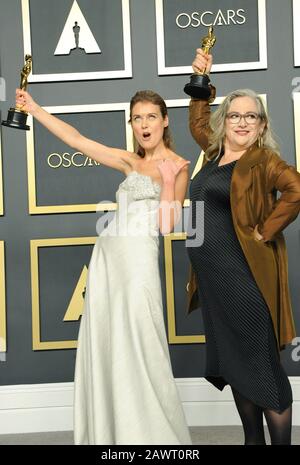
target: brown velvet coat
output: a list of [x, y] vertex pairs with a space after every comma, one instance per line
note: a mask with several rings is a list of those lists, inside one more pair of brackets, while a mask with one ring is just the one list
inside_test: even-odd
[[[273, 323], [278, 345], [281, 348], [295, 337], [295, 331], [291, 307], [288, 283], [287, 253], [282, 230], [297, 217], [300, 210], [300, 175], [294, 167], [290, 166], [275, 153], [269, 149], [260, 148], [254, 143], [242, 156], [237, 162], [232, 173], [230, 197], [232, 214], [234, 228], [247, 261], [257, 284], [269, 308]], [[199, 100], [191, 100], [190, 107], [190, 129], [193, 136], [204, 151], [208, 146], [210, 108], [207, 102]], [[188, 312], [200, 307], [197, 294], [197, 282], [195, 274], [191, 267], [188, 289]], [[256, 224], [265, 241], [258, 241], [254, 236], [254, 228]], [[276, 200], [277, 191], [281, 192], [280, 199]]]

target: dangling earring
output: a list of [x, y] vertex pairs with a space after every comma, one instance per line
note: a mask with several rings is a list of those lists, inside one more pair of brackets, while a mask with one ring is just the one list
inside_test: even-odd
[[259, 135], [258, 140], [258, 146], [260, 149], [263, 145], [263, 140], [261, 135]]

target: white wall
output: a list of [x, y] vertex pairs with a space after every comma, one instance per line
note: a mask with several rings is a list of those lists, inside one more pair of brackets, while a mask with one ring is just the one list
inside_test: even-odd
[[[53, 383], [47, 384], [4, 386], [0, 387], [0, 434], [6, 434], [53, 431], [68, 431], [73, 429], [73, 383]], [[222, 393], [202, 378], [175, 379], [183, 405], [187, 420], [189, 426], [241, 425], [232, 397], [230, 388], [226, 387]], [[293, 415], [293, 425], [300, 425], [300, 377], [289, 377], [294, 394]]]

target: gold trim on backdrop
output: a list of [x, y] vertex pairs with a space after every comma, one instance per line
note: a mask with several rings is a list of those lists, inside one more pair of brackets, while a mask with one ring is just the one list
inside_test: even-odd
[[6, 309], [5, 274], [5, 258], [4, 241], [0, 241], [0, 352], [6, 352], [7, 348], [6, 335]]
[[33, 350], [47, 350], [68, 349], [77, 347], [77, 340], [53, 341], [41, 341], [40, 320], [40, 307], [39, 284], [39, 263], [38, 250], [42, 247], [54, 247], [75, 245], [95, 245], [96, 237], [76, 237], [74, 238], [65, 238], [43, 239], [31, 240], [30, 243], [31, 265], [31, 278], [32, 300], [32, 334]]
[[2, 175], [3, 177], [2, 168], [2, 147], [1, 130], [1, 126], [0, 129], [0, 216], [3, 216], [4, 214], [4, 210], [3, 191], [3, 180]]
[[[122, 4], [123, 41], [123, 47], [124, 69], [109, 71], [93, 71], [69, 73], [35, 74], [34, 71], [34, 63], [33, 66], [33, 72], [30, 76], [28, 82], [43, 82], [66, 81], [92, 80], [101, 79], [116, 79], [128, 77], [132, 77], [132, 64], [131, 41], [130, 10], [129, 0], [121, 0]], [[24, 49], [24, 55], [28, 54], [32, 55], [31, 28], [30, 23], [30, 0], [22, 0], [23, 35]]]
[[[51, 214], [55, 213], [82, 212], [109, 211], [116, 210], [116, 203], [112, 202], [107, 203], [91, 204], [57, 205], [45, 206], [37, 205], [36, 178], [35, 161], [33, 118], [29, 114], [28, 120], [31, 130], [26, 132], [27, 156], [28, 184], [29, 206], [29, 214]], [[129, 103], [113, 103], [109, 104], [74, 105], [62, 106], [57, 106], [43, 107], [49, 112], [53, 114], [68, 113], [110, 112], [113, 111], [124, 111], [124, 115], [126, 132], [126, 150], [133, 151], [133, 140], [131, 128], [128, 123], [130, 112]]]
[[205, 343], [205, 335], [187, 335], [181, 336], [176, 334], [176, 316], [175, 307], [174, 284], [173, 262], [172, 245], [173, 241], [178, 240], [186, 240], [186, 233], [174, 233], [164, 236], [165, 267], [166, 285], [166, 292], [168, 329], [168, 340], [170, 344], [204, 343]]
[[294, 116], [295, 136], [296, 156], [296, 167], [299, 173], [300, 173], [300, 93], [295, 93], [297, 92], [293, 93], [294, 111]]

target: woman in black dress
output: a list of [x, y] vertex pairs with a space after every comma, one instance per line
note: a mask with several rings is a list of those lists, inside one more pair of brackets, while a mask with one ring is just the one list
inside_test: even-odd
[[[277, 145], [270, 130], [268, 117], [261, 100], [253, 91], [246, 89], [230, 93], [210, 119], [209, 102], [192, 100], [190, 107], [190, 126], [193, 136], [205, 151], [204, 166], [191, 182], [190, 193], [193, 229], [204, 228], [204, 243], [200, 246], [188, 246], [188, 252], [194, 273], [190, 281], [190, 295], [194, 308], [200, 305], [203, 310], [207, 349], [206, 379], [222, 390], [226, 384], [230, 384], [245, 433], [245, 444], [265, 444], [263, 421], [264, 414], [269, 428], [272, 444], [291, 444], [292, 391], [288, 378], [280, 362], [279, 350], [295, 336], [288, 290], [284, 239], [281, 232], [298, 215], [300, 208], [300, 176], [294, 168], [288, 165], [279, 157]], [[205, 69], [209, 73], [212, 63], [212, 56], [205, 54], [198, 48], [193, 67], [195, 72]], [[198, 216], [196, 205], [197, 201], [204, 201], [204, 223]], [[282, 193], [280, 201], [275, 202], [277, 189]], [[197, 285], [198, 301], [195, 306], [195, 291]], [[188, 245], [192, 245], [190, 233]]]

